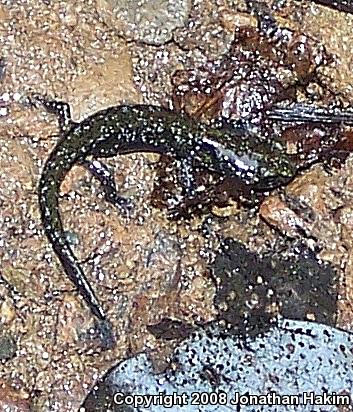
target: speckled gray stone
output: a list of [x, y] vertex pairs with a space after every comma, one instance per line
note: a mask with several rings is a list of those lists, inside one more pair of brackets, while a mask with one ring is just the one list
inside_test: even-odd
[[186, 22], [191, 6], [191, 0], [142, 0], [138, 1], [132, 0], [110, 0], [114, 8], [114, 12], [117, 18], [121, 19], [126, 26], [126, 35], [134, 40], [140, 41], [144, 43], [159, 45], [163, 44], [171, 39], [173, 30], [178, 27], [182, 27]]
[[[188, 403], [183, 406], [174, 406], [167, 409], [167, 405], [153, 405], [149, 408], [139, 405], [137, 411], [161, 412], [167, 410], [175, 412], [180, 410], [189, 412], [204, 411], [226, 411], [230, 410], [283, 412], [294, 411], [338, 411], [335, 405], [302, 404], [296, 405], [242, 405], [240, 410], [229, 402], [236, 394], [263, 395], [274, 392], [278, 395], [299, 395], [302, 402], [304, 392], [322, 395], [325, 391], [329, 394], [349, 394], [352, 400], [353, 388], [353, 334], [324, 325], [303, 321], [283, 320], [263, 337], [258, 337], [245, 343], [236, 337], [227, 335], [215, 326], [194, 333], [175, 350], [169, 367], [163, 374], [154, 374], [152, 364], [145, 354], [140, 354], [122, 362], [107, 375], [105, 384], [110, 386], [110, 392], [117, 393], [148, 395], [162, 393], [184, 395]], [[194, 392], [219, 393], [226, 392], [226, 404], [190, 405]]]
[[1, 361], [5, 361], [14, 357], [16, 353], [17, 349], [17, 345], [14, 339], [11, 335], [0, 335], [0, 359]]

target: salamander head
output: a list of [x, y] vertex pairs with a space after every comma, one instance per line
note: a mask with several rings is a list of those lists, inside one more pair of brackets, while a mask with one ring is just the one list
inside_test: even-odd
[[279, 155], [274, 153], [272, 156], [268, 155], [264, 156], [259, 162], [257, 173], [253, 188], [256, 191], [265, 191], [272, 190], [281, 186], [288, 184], [292, 180], [296, 173], [296, 168], [292, 161], [284, 154]]

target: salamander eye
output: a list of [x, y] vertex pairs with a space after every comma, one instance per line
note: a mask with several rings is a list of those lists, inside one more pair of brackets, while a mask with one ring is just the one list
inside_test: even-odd
[[200, 145], [199, 149], [196, 153], [195, 157], [199, 159], [200, 163], [208, 168], [211, 168], [217, 164], [220, 156], [220, 151], [217, 143], [215, 143], [212, 141], [205, 138]]

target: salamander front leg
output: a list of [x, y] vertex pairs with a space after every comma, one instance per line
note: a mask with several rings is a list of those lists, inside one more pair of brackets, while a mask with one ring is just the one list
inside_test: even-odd
[[195, 172], [195, 167], [193, 164], [193, 160], [189, 158], [175, 160], [172, 170], [176, 171], [176, 180], [179, 186], [179, 195], [175, 197], [175, 196], [169, 201], [168, 214], [170, 218], [176, 218], [182, 215], [187, 215], [190, 213], [190, 209], [195, 209], [195, 207], [202, 207], [204, 203], [202, 199], [202, 188], [198, 182], [197, 169]]
[[129, 216], [133, 207], [133, 202], [129, 199], [118, 194], [114, 178], [106, 165], [97, 160], [89, 161], [84, 159], [80, 164], [84, 166], [101, 184], [106, 200], [118, 208], [120, 213], [124, 216]]
[[177, 175], [179, 183], [182, 185], [183, 190], [182, 195], [188, 199], [192, 199], [196, 196], [197, 190], [197, 185], [194, 167], [190, 159], [187, 158], [180, 161], [180, 168]]

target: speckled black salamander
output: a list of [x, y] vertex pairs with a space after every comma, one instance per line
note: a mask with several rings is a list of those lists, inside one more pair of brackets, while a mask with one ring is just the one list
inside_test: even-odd
[[296, 171], [277, 143], [258, 141], [254, 136], [238, 133], [232, 129], [224, 129], [210, 128], [182, 114], [154, 106], [140, 105], [112, 107], [101, 111], [87, 118], [80, 123], [72, 123], [69, 106], [61, 102], [51, 102], [38, 97], [33, 100], [42, 103], [48, 111], [58, 114], [62, 132], [62, 137], [51, 153], [43, 169], [39, 185], [39, 200], [42, 220], [45, 232], [68, 277], [74, 283], [92, 311], [99, 319], [104, 320], [105, 314], [73, 252], [65, 235], [59, 212], [58, 198], [62, 181], [73, 166], [87, 161], [89, 157], [106, 157], [135, 152], [152, 152], [170, 155], [180, 160], [182, 165], [181, 180], [186, 186], [187, 196], [194, 196], [196, 188], [193, 173], [199, 166], [220, 175], [220, 179], [230, 176], [254, 190], [261, 191], [269, 190], [288, 182]]

